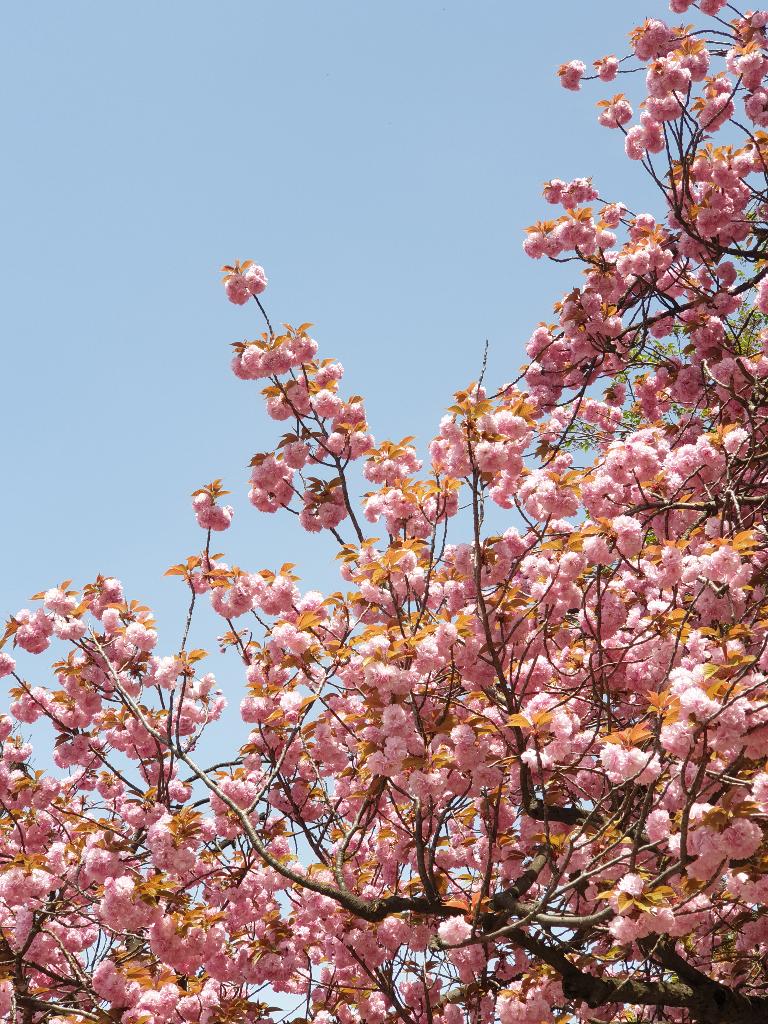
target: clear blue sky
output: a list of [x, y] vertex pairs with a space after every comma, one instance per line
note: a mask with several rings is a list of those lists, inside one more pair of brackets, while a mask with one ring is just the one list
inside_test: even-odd
[[[0, 610], [14, 612], [35, 591], [72, 576], [80, 584], [100, 571], [122, 577], [129, 595], [149, 601], [174, 633], [185, 603], [178, 583], [161, 578], [166, 567], [201, 545], [188, 500], [192, 489], [220, 475], [235, 493], [236, 524], [223, 541], [233, 560], [250, 569], [296, 560], [307, 583], [335, 586], [327, 549], [300, 535], [288, 517], [261, 517], [247, 505], [246, 463], [277, 434], [261, 407], [256, 385], [235, 381], [229, 370], [229, 344], [260, 331], [254, 312], [228, 305], [219, 283], [219, 264], [248, 256], [264, 264], [271, 282], [265, 297], [274, 322], [313, 320], [322, 354], [342, 358], [350, 391], [365, 394], [376, 436], [431, 435], [453, 391], [477, 375], [485, 338], [490, 339], [490, 379], [509, 379], [523, 359], [524, 342], [573, 273], [525, 259], [520, 250], [523, 227], [548, 212], [539, 192], [545, 178], [593, 174], [603, 194], [639, 208], [659, 206], [639, 171], [624, 160], [620, 136], [597, 126], [594, 102], [614, 88], [571, 94], [560, 89], [553, 72], [560, 61], [624, 52], [628, 27], [643, 16], [667, 11], [663, 2], [454, 0], [205, 3], [194, 0], [132, 3], [39, 0], [5, 7], [0, 72], [3, 101], [2, 222], [2, 434], [5, 452]], [[166, 633], [159, 653], [169, 653], [178, 642]]]

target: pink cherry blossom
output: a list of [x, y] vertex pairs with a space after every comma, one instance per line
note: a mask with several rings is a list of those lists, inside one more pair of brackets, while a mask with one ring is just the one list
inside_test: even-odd
[[585, 72], [586, 68], [585, 64], [581, 61], [577, 60], [573, 60], [560, 66], [558, 73], [562, 86], [567, 89], [575, 91], [580, 89], [581, 80]]
[[[526, 366], [458, 387], [430, 438], [374, 436], [356, 365], [345, 371], [310, 334], [311, 324], [277, 324], [260, 301], [249, 307], [262, 332], [233, 345], [232, 373], [264, 403], [258, 452], [237, 437], [254, 511], [284, 517], [304, 540], [286, 548], [263, 520], [271, 565], [253, 566], [250, 547], [217, 552], [238, 502], [216, 480], [193, 493], [193, 551], [175, 551], [168, 575], [181, 589], [178, 607], [160, 618], [113, 576], [75, 583], [48, 581], [3, 627], [0, 676], [8, 679], [7, 713], [0, 716], [0, 916], [6, 969], [0, 972], [0, 1015], [34, 1024], [78, 1018], [140, 1024], [267, 1020], [273, 1003], [316, 1023], [548, 1024], [566, 1020], [763, 1020], [766, 1015], [768, 748], [768, 397], [765, 141], [768, 12], [739, 13], [718, 2], [671, 0], [692, 28], [650, 17], [630, 31], [630, 54], [594, 60], [600, 119], [635, 166], [623, 201], [601, 177], [550, 178], [523, 247], [532, 259], [558, 261], [565, 293], [527, 329]], [[246, 260], [223, 267], [226, 296], [240, 306], [266, 289], [264, 269]], [[306, 542], [339, 574], [326, 593], [303, 579]], [[561, 84], [575, 92], [588, 76], [581, 60], [560, 67]], [[657, 205], [643, 210], [633, 173], [650, 173]], [[636, 107], [606, 87], [622, 71]]]

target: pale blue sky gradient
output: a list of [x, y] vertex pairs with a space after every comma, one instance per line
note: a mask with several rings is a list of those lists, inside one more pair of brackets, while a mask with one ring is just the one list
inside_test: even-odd
[[336, 587], [331, 547], [301, 534], [291, 517], [261, 517], [246, 502], [249, 456], [271, 445], [278, 429], [263, 413], [257, 388], [230, 375], [228, 344], [258, 333], [257, 310], [228, 305], [219, 282], [219, 264], [248, 256], [264, 264], [271, 282], [265, 300], [274, 322], [313, 320], [322, 353], [343, 360], [348, 391], [365, 394], [376, 437], [431, 436], [453, 391], [478, 375], [485, 338], [491, 342], [489, 380], [509, 379], [523, 360], [525, 340], [575, 273], [525, 259], [520, 249], [523, 227], [551, 211], [540, 197], [543, 179], [592, 174], [603, 194], [638, 208], [659, 206], [641, 172], [624, 160], [620, 135], [597, 127], [594, 102], [614, 88], [565, 93], [553, 73], [559, 61], [625, 51], [627, 29], [643, 15], [665, 13], [664, 2], [455, 0], [204, 3], [194, 0], [132, 3], [42, 0], [5, 6], [0, 66], [4, 129], [2, 173], [2, 434], [5, 454], [0, 609], [15, 612], [33, 592], [72, 576], [80, 585], [100, 571], [123, 578], [128, 596], [144, 599], [159, 612], [163, 654], [174, 650], [186, 600], [178, 583], [161, 576], [167, 565], [198, 549], [203, 538], [191, 515], [189, 493], [219, 475], [234, 492], [236, 524], [221, 542], [232, 560], [252, 570], [294, 560], [308, 584]]

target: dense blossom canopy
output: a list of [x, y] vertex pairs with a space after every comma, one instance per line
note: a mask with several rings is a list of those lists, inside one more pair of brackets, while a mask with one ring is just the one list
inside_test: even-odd
[[[328, 595], [302, 590], [290, 564], [254, 572], [216, 554], [211, 540], [233, 520], [219, 480], [192, 496], [203, 549], [172, 568], [191, 599], [184, 637], [160, 642], [151, 613], [106, 576], [78, 589], [54, 585], [8, 621], [0, 665], [12, 688], [9, 714], [0, 718], [0, 1012], [12, 1020], [204, 1024], [289, 1020], [333, 1024], [540, 1024], [568, 1020], [768, 1021], [768, 592], [768, 134], [768, 13], [737, 13], [722, 0], [671, 0], [672, 12], [698, 17], [696, 25], [647, 20], [631, 32], [631, 56], [594, 61], [598, 83], [642, 69], [648, 89], [639, 114], [620, 92], [598, 102], [599, 123], [623, 134], [627, 157], [644, 165], [661, 193], [659, 218], [601, 198], [591, 179], [547, 182], [544, 198], [561, 212], [527, 230], [526, 253], [577, 264], [583, 275], [529, 340], [523, 377], [498, 388], [481, 379], [457, 394], [423, 463], [412, 440], [375, 442], [362, 398], [343, 393], [341, 364], [319, 355], [308, 324], [273, 330], [261, 304], [267, 275], [251, 261], [224, 268], [227, 297], [265, 314], [266, 333], [234, 347], [233, 372], [244, 381], [262, 381], [268, 414], [287, 428], [275, 447], [252, 457], [249, 500], [262, 513], [294, 512], [304, 530], [336, 538], [343, 591]], [[242, 666], [247, 743], [222, 764], [201, 763], [202, 735], [221, 715], [225, 700], [191, 639], [201, 600], [222, 617], [221, 643]], [[40, 770], [27, 739], [44, 720], [56, 735], [54, 766]], [[27, 680], [18, 650], [40, 655], [51, 648], [57, 658], [47, 683]], [[587, 66], [575, 60], [559, 69], [565, 88], [581, 89]], [[508, 528], [495, 534], [486, 527], [491, 502], [508, 512]]]

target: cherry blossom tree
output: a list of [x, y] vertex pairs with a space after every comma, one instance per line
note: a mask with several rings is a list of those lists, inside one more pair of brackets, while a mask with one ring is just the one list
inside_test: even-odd
[[[151, 613], [108, 576], [74, 590], [67, 580], [9, 619], [0, 658], [13, 703], [0, 721], [0, 1011], [13, 1022], [74, 1021], [132, 1024], [305, 1021], [321, 1024], [534, 1024], [617, 1020], [755, 1024], [768, 1021], [768, 547], [768, 79], [767, 13], [738, 13], [722, 0], [671, 0], [672, 12], [698, 18], [694, 26], [647, 20], [631, 32], [631, 55], [560, 67], [566, 89], [643, 71], [647, 90], [638, 119], [623, 93], [599, 100], [598, 120], [624, 138], [627, 158], [642, 164], [659, 190], [659, 218], [602, 198], [590, 179], [548, 182], [543, 195], [561, 212], [527, 230], [527, 255], [574, 263], [582, 274], [527, 344], [530, 362], [516, 381], [493, 387], [482, 378], [456, 394], [423, 463], [412, 440], [375, 442], [362, 398], [342, 392], [342, 365], [319, 355], [308, 324], [273, 329], [262, 302], [267, 275], [251, 261], [224, 267], [227, 297], [265, 319], [261, 336], [234, 346], [233, 372], [245, 382], [262, 381], [267, 411], [287, 432], [251, 460], [250, 501], [261, 514], [295, 514], [301, 528], [337, 543], [340, 592], [303, 591], [291, 565], [245, 570], [213, 550], [234, 515], [217, 480], [192, 496], [203, 548], [171, 568], [190, 601], [184, 636], [159, 643]], [[242, 670], [248, 741], [221, 764], [206, 764], [204, 737], [220, 717], [225, 703], [200, 649], [192, 646], [197, 609], [208, 600], [222, 621], [220, 645]], [[37, 767], [28, 737], [44, 725], [55, 737], [54, 766]], [[44, 684], [28, 680], [20, 663], [53, 648], [56, 660]]]

